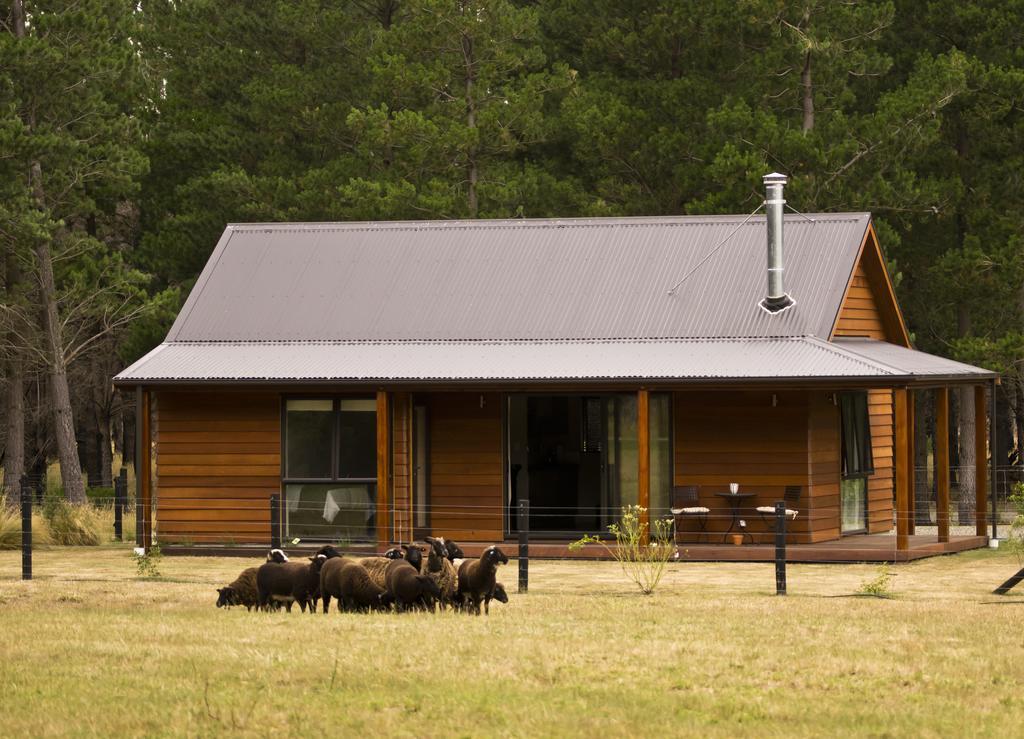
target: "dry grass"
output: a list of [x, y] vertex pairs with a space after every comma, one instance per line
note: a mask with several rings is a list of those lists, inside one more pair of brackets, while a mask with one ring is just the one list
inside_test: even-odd
[[1001, 553], [977, 552], [894, 567], [894, 600], [853, 596], [879, 569], [871, 565], [791, 566], [789, 598], [775, 598], [771, 564], [673, 564], [655, 596], [641, 597], [613, 563], [533, 562], [530, 595], [516, 596], [515, 562], [499, 573], [513, 600], [484, 619], [458, 615], [292, 615], [217, 611], [214, 590], [251, 563], [240, 559], [163, 558], [163, 581], [138, 580], [128, 547], [52, 549], [36, 553], [36, 581], [18, 582], [19, 554], [0, 551], [0, 683], [4, 697], [3, 735], [266, 735], [281, 732], [383, 735], [616, 735], [897, 736], [1014, 735], [1024, 717], [1024, 648], [1019, 634], [1024, 596], [1000, 598], [987, 593], [1018, 568], [1015, 559]]

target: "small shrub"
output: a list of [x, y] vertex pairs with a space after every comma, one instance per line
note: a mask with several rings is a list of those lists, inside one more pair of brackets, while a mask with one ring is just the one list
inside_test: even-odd
[[883, 598], [891, 598], [894, 594], [891, 587], [895, 574], [887, 569], [887, 565], [882, 565], [878, 570], [874, 578], [866, 581], [858, 589], [857, 594]]
[[652, 594], [663, 577], [668, 561], [674, 557], [677, 551], [674, 543], [672, 519], [653, 519], [653, 535], [648, 534], [648, 525], [641, 521], [646, 509], [638, 505], [623, 506], [620, 523], [607, 526], [616, 544], [611, 546], [599, 537], [588, 535], [569, 545], [571, 550], [577, 550], [590, 543], [601, 544], [605, 549], [620, 565], [625, 575], [636, 584], [644, 595]]
[[87, 487], [86, 492], [87, 500], [95, 506], [113, 506], [114, 498], [114, 491], [113, 487]]
[[96, 546], [109, 540], [111, 532], [104, 516], [90, 505], [75, 505], [58, 498], [48, 496], [44, 503], [43, 514], [46, 519], [52, 543], [59, 545], [78, 546]]
[[162, 555], [159, 545], [155, 544], [150, 547], [148, 552], [143, 554], [133, 553], [133, 557], [135, 560], [138, 574], [140, 577], [153, 579], [162, 577], [159, 568]]
[[1015, 517], [1010, 526], [1006, 542], [1007, 547], [1017, 558], [1020, 565], [1024, 566], [1024, 483], [1019, 482], [1014, 485], [1013, 491], [1009, 498], [1015, 509]]

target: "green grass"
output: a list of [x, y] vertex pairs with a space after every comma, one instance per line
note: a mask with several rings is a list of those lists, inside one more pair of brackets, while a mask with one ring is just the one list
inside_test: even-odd
[[268, 735], [280, 732], [350, 735], [554, 736], [591, 735], [905, 736], [1014, 735], [1024, 719], [1024, 594], [1001, 598], [988, 592], [1019, 568], [1015, 559], [1000, 552], [975, 552], [896, 566], [891, 599], [854, 597], [879, 570], [873, 565], [790, 566], [788, 598], [775, 598], [772, 565], [673, 563], [656, 595], [644, 598], [611, 563], [533, 562], [530, 595], [517, 596], [514, 562], [498, 574], [512, 596], [509, 605], [496, 604], [489, 619], [455, 614], [310, 615], [216, 610], [215, 590], [251, 563], [242, 559], [164, 557], [161, 580], [140, 580], [128, 547], [43, 549], [35, 554], [36, 581], [21, 583], [18, 552], [0, 552], [0, 734], [9, 736], [84, 735]]

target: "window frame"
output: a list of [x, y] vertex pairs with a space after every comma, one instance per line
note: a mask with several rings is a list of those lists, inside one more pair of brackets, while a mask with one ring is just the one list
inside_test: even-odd
[[[376, 400], [376, 396], [363, 394], [288, 394], [281, 396], [281, 485], [282, 491], [290, 484], [368, 483], [378, 484], [378, 477], [339, 477], [341, 425], [340, 405], [342, 400]], [[318, 478], [296, 477], [288, 477], [288, 402], [294, 400], [328, 400], [332, 402], [331, 437], [331, 457], [330, 468], [331, 476]], [[379, 460], [375, 459], [375, 469], [379, 469]], [[375, 422], [380, 424], [375, 413]]]

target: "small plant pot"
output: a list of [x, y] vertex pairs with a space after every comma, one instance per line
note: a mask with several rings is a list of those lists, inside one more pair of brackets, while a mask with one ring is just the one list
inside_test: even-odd
[[742, 545], [743, 541], [743, 534], [731, 534], [730, 537], [732, 544], [737, 546]]

